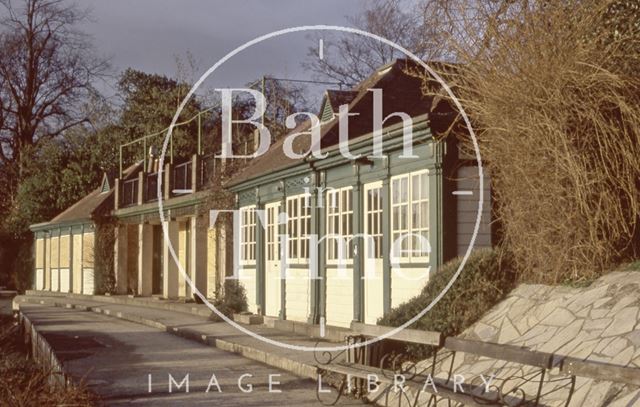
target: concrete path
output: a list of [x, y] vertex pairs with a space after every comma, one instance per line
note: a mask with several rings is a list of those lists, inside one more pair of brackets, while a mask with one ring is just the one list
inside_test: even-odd
[[[93, 312], [22, 302], [20, 309], [49, 342], [69, 373], [78, 380], [84, 377], [90, 388], [101, 396], [107, 405], [163, 405], [172, 406], [185, 405], [256, 406], [318, 406], [315, 396], [315, 382], [220, 349], [176, 336], [162, 330]], [[205, 324], [194, 316], [184, 315], [172, 315], [165, 311], [160, 315], [148, 315], [173, 325], [196, 327], [207, 330], [212, 335], [225, 324]], [[244, 392], [239, 389], [238, 382], [242, 375], [250, 375], [242, 379], [246, 391], [250, 382], [253, 387], [251, 392]], [[186, 392], [186, 381], [179, 390], [176, 385], [182, 382], [188, 373], [189, 393]], [[340, 405], [361, 405], [359, 401], [346, 399]], [[170, 375], [174, 378], [173, 391], [169, 393]], [[274, 375], [271, 380], [273, 392], [269, 392], [269, 375]], [[149, 392], [149, 375], [151, 375], [151, 392]], [[219, 385], [221, 393], [213, 382]]]
[[[76, 296], [19, 296], [14, 299], [14, 306], [22, 307], [29, 303], [68, 308], [98, 313], [145, 325], [227, 351], [236, 353], [243, 356], [292, 373], [301, 377], [316, 378], [316, 363], [312, 352], [293, 350], [270, 344], [250, 336], [224, 322], [212, 322], [199, 312], [193, 313], [189, 312], [190, 305], [182, 304], [184, 311], [177, 311], [147, 306], [142, 306], [105, 302], [90, 298], [86, 299]], [[285, 332], [262, 325], [245, 325], [246, 328], [270, 339], [290, 344], [313, 348], [318, 341], [313, 338], [291, 332]], [[336, 343], [322, 342], [321, 346], [336, 346]]]

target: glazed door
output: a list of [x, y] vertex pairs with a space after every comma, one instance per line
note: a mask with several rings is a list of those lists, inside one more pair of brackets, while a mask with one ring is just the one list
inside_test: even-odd
[[275, 317], [280, 317], [281, 302], [280, 254], [279, 232], [278, 221], [280, 209], [280, 202], [265, 205], [266, 214], [265, 249], [265, 315]]
[[363, 269], [364, 289], [364, 322], [368, 324], [376, 324], [377, 320], [383, 315], [383, 266], [382, 243], [382, 222], [383, 218], [382, 207], [382, 182], [378, 181], [364, 185], [364, 230], [367, 237], [363, 242], [364, 265]]

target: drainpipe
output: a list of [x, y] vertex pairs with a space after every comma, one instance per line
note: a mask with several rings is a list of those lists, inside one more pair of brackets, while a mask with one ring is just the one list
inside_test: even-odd
[[[317, 251], [317, 262], [318, 260], [317, 270], [319, 278], [311, 280], [311, 284], [310, 313], [308, 322], [312, 324], [319, 324], [321, 319], [324, 315], [325, 303], [325, 299], [323, 295], [325, 283], [325, 268], [323, 252], [318, 244]], [[310, 199], [311, 205], [311, 215], [310, 234], [320, 236], [321, 220], [321, 209], [318, 205], [318, 191], [320, 175], [319, 171], [315, 168], [313, 158], [309, 152], [303, 159], [309, 166], [311, 170], [311, 187], [313, 188]]]

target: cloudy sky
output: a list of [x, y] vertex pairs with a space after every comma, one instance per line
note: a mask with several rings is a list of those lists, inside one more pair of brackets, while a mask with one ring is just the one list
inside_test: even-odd
[[[95, 46], [100, 54], [110, 57], [113, 68], [116, 73], [128, 67], [144, 71], [175, 76], [177, 71], [175, 56], [185, 56], [188, 50], [197, 60], [198, 74], [203, 72], [219, 59], [235, 48], [252, 39], [273, 31], [295, 26], [323, 24], [334, 25], [350, 25], [345, 16], [355, 14], [364, 8], [363, 0], [267, 0], [83, 0], [80, 5], [89, 7], [93, 20], [82, 28], [93, 37]], [[301, 68], [300, 63], [307, 55], [309, 47], [316, 44], [309, 37], [309, 33], [296, 33], [270, 40], [250, 48], [233, 58], [210, 78], [208, 86], [240, 86], [265, 74], [284, 76], [290, 78], [311, 79], [312, 75]], [[110, 92], [107, 86], [104, 93]]]

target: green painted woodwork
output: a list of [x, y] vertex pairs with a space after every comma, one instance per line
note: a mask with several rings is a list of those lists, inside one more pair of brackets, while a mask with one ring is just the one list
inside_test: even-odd
[[[445, 204], [443, 193], [451, 188], [445, 188], [442, 169], [445, 146], [432, 140], [426, 121], [415, 123], [414, 138], [414, 152], [419, 158], [401, 158], [402, 148], [401, 128], [391, 130], [383, 138], [384, 157], [370, 159], [370, 163], [355, 163], [344, 158], [338, 150], [330, 151], [326, 159], [303, 163], [244, 182], [230, 188], [238, 195], [238, 206], [256, 205], [260, 208], [269, 203], [280, 201], [280, 211], [286, 211], [286, 197], [300, 194], [307, 191], [312, 192], [311, 233], [323, 236], [326, 232], [326, 208], [317, 206], [317, 188], [337, 188], [352, 186], [352, 197], [353, 213], [359, 215], [352, 218], [353, 234], [364, 233], [364, 218], [363, 185], [369, 182], [382, 180], [383, 214], [390, 214], [390, 180], [392, 176], [424, 169], [429, 169], [430, 202], [429, 206], [431, 254], [429, 264], [412, 264], [405, 267], [430, 267], [433, 271], [443, 260], [443, 208]], [[318, 323], [321, 317], [326, 317], [327, 269], [334, 267], [326, 264], [326, 246], [323, 242], [318, 249], [318, 267], [319, 279], [311, 281], [309, 323]], [[391, 309], [391, 275], [389, 255], [391, 230], [390, 216], [383, 216], [382, 229], [383, 271], [383, 308], [385, 313]], [[364, 314], [364, 290], [361, 242], [357, 242], [358, 252], [353, 261], [353, 291], [354, 303], [353, 314], [355, 320], [362, 321]], [[265, 301], [265, 257], [264, 244], [265, 234], [261, 224], [257, 233], [257, 297], [263, 313]], [[355, 141], [350, 146], [351, 153], [365, 155], [371, 151], [371, 140], [364, 137], [361, 142]], [[281, 304], [280, 317], [286, 320], [286, 279], [281, 281]], [[286, 231], [286, 225], [280, 224], [277, 232], [283, 235]], [[304, 265], [291, 264], [290, 268], [295, 269], [308, 267]]]
[[324, 122], [331, 120], [334, 116], [333, 109], [327, 97], [325, 100], [323, 108], [322, 107], [321, 121]]
[[110, 191], [111, 188], [110, 187], [109, 183], [108, 178], [105, 173], [105, 176], [104, 174], [102, 182], [101, 187], [101, 193], [104, 193]]

